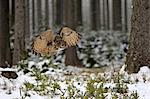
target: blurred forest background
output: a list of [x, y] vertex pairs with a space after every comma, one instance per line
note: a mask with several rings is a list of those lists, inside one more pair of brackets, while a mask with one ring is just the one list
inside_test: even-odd
[[[3, 99], [66, 99], [149, 99], [150, 83], [150, 70], [146, 67], [150, 67], [150, 0], [0, 0], [0, 97]], [[32, 53], [32, 42], [40, 33], [50, 29], [56, 33], [64, 26], [67, 26], [81, 35], [81, 39], [76, 46], [72, 46], [60, 51], [56, 55], [48, 56], [36, 55]], [[49, 48], [52, 43], [48, 41], [51, 40], [42, 40]], [[70, 38], [74, 40], [75, 36]], [[42, 39], [41, 35], [38, 39]], [[135, 74], [130, 75], [131, 73]]]
[[131, 0], [0, 0], [0, 66], [5, 67], [12, 64], [16, 64], [22, 59], [28, 59], [26, 58], [33, 55], [25, 52], [30, 52], [31, 44], [33, 38], [41, 32], [46, 30], [50, 28], [56, 32], [60, 27], [67, 26], [75, 30], [81, 34], [82, 38], [80, 43], [77, 48], [73, 47], [66, 50], [66, 58], [64, 58], [64, 51], [60, 52], [57, 56], [54, 56], [55, 61], [61, 63], [65, 60], [65, 65], [70, 65], [92, 67], [108, 66], [112, 65], [119, 66], [123, 64], [124, 62], [127, 49], [128, 41], [128, 34], [130, 31], [130, 19], [132, 10], [131, 5]]

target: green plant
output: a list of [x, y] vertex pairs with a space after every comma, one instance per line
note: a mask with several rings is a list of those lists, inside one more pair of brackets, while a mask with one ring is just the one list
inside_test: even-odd
[[87, 89], [87, 94], [86, 92], [87, 96], [94, 97], [97, 99], [105, 99], [107, 97], [106, 93], [108, 92], [108, 88], [106, 87], [104, 87], [104, 83], [97, 80], [90, 80], [87, 84], [86, 91]]
[[112, 95], [112, 99], [118, 99], [119, 98], [117, 94], [115, 93], [110, 94]]
[[139, 95], [138, 95], [137, 91], [133, 91], [130, 96], [131, 98], [132, 99], [139, 99]]
[[30, 82], [25, 82], [24, 84], [25, 88], [27, 91], [31, 90], [35, 87], [34, 84], [28, 83]]
[[52, 83], [52, 87], [54, 91], [55, 92], [58, 88], [58, 90], [62, 90], [60, 89], [60, 85], [56, 82], [53, 82], [55, 83]]

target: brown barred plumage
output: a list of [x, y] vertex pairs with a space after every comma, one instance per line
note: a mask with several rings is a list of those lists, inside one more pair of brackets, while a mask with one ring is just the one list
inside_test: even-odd
[[78, 43], [80, 39], [80, 35], [75, 31], [70, 28], [66, 27], [63, 27], [60, 31], [59, 35], [55, 35], [50, 29], [46, 31], [41, 33], [38, 37], [35, 38], [32, 44], [32, 48], [33, 52], [38, 53], [44, 55], [51, 55], [57, 52], [59, 48], [66, 48], [70, 46], [74, 46]]

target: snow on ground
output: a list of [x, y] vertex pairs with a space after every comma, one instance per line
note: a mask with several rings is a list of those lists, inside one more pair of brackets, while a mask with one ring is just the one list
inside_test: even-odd
[[[16, 79], [8, 79], [4, 77], [0, 76], [0, 98], [3, 99], [64, 99], [68, 97], [73, 97], [76, 99], [81, 99], [80, 95], [86, 99], [89, 99], [86, 97], [92, 97], [89, 93], [92, 89], [92, 84], [98, 88], [103, 87], [108, 88], [106, 94], [104, 91], [104, 95], [107, 94], [106, 98], [104, 99], [112, 99], [112, 94], [116, 93], [117, 96], [118, 94], [119, 99], [120, 99], [124, 98], [121, 96], [128, 94], [127, 98], [130, 98], [131, 94], [137, 92], [139, 99], [149, 99], [150, 95], [149, 93], [150, 91], [150, 70], [146, 67], [142, 67], [138, 73], [129, 75], [125, 72], [120, 72], [120, 75], [123, 75], [123, 77], [118, 79], [120, 79], [119, 82], [124, 80], [124, 85], [127, 85], [127, 92], [120, 93], [118, 92], [113, 91], [116, 90], [115, 86], [117, 86], [115, 81], [117, 77], [121, 77], [119, 76], [113, 76], [118, 73], [116, 73], [110, 72], [112, 71], [107, 71], [105, 72], [101, 70], [95, 72], [96, 69], [91, 70], [93, 69], [80, 68], [68, 66], [69, 67], [59, 66], [58, 67], [52, 66], [48, 66], [48, 68], [43, 67], [49, 64], [49, 60], [46, 60], [38, 62], [29, 61], [28, 64], [29, 72], [25, 73], [23, 70], [19, 70], [18, 73], [18, 78]], [[45, 72], [43, 72], [42, 68], [45, 68]], [[33, 69], [34, 66], [37, 66], [35, 70], [35, 68]], [[40, 71], [40, 74], [37, 73]], [[41, 80], [36, 80], [36, 79], [40, 79]], [[44, 88], [45, 89], [40, 89], [40, 88]], [[43, 87], [41, 87], [42, 85], [43, 83]], [[94, 92], [96, 93], [98, 90]], [[134, 99], [136, 98], [132, 98], [130, 99]], [[135, 93], [134, 95], [131, 96], [135, 96]], [[123, 69], [120, 70], [123, 71]], [[45, 78], [48, 77], [48, 79]], [[26, 88], [25, 86], [26, 83]], [[112, 89], [114, 90], [109, 90]], [[99, 98], [94, 98], [97, 99]]]

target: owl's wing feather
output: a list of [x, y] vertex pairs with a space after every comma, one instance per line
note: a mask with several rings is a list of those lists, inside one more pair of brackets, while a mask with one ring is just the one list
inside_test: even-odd
[[46, 30], [48, 31], [43, 32], [37, 37], [35, 39], [32, 44], [32, 48], [33, 52], [38, 53], [43, 55], [47, 55], [52, 53], [55, 52], [55, 48], [54, 50], [52, 43], [50, 45], [49, 42], [53, 42], [53, 41], [55, 37], [55, 36], [51, 30]]
[[39, 37], [37, 37], [33, 42], [32, 46], [32, 50], [37, 53], [42, 53], [43, 51], [43, 49], [45, 49], [47, 45], [47, 41], [42, 39]]
[[68, 46], [74, 46], [78, 43], [80, 39], [80, 35], [75, 31], [70, 28], [66, 27], [64, 27], [64, 29], [63, 27], [60, 33], [60, 35], [61, 35], [63, 40], [67, 43]]
[[55, 36], [51, 29], [48, 30], [43, 32], [39, 35], [42, 39], [43, 39], [47, 41], [53, 41], [55, 37]]

